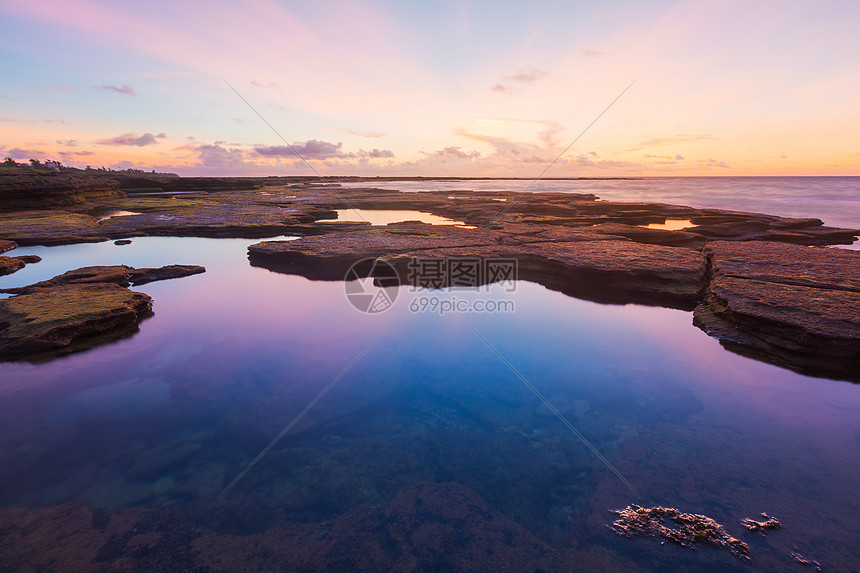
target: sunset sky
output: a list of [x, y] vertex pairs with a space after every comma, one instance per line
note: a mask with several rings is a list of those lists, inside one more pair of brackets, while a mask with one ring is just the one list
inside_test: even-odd
[[390, 175], [538, 176], [629, 84], [634, 83], [548, 172], [547, 176], [729, 175], [860, 175], [860, 4], [855, 1], [727, 1], [483, 2], [281, 2], [270, 0], [231, 2], [177, 1], [1, 0], [0, 15], [0, 156], [18, 160], [54, 158], [66, 164], [168, 171], [185, 175], [308, 174], [313, 173], [229, 86], [227, 82], [322, 174]]

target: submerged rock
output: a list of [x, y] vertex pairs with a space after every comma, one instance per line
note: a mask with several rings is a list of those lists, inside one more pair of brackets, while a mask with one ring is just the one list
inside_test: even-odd
[[[683, 513], [676, 509], [662, 507], [644, 508], [634, 504], [620, 510], [612, 511], [620, 517], [609, 528], [617, 534], [626, 538], [643, 537], [666, 540], [694, 550], [698, 544], [703, 544], [719, 549], [728, 549], [734, 555], [744, 560], [749, 560], [749, 546], [742, 541], [729, 535], [721, 524], [704, 515]], [[666, 520], [676, 524], [677, 528], [667, 527]]]
[[802, 554], [795, 550], [796, 551], [788, 551], [787, 553], [790, 558], [795, 562], [799, 564], [808, 566], [812, 566], [816, 567], [816, 571], [821, 572], [822, 568], [821, 564], [817, 561], [810, 558]]
[[763, 535], [766, 535], [769, 530], [781, 528], [781, 523], [775, 518], [771, 517], [765, 513], [761, 513], [761, 515], [764, 519], [764, 521], [757, 521], [750, 518], [745, 518], [741, 521], [741, 525], [750, 531], [755, 532], [759, 532]]

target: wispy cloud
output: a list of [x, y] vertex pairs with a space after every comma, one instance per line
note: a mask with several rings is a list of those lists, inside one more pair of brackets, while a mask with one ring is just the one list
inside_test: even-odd
[[647, 153], [642, 155], [646, 158], [659, 159], [663, 159], [676, 161], [680, 161], [686, 159], [682, 155], [678, 154], [672, 155], [663, 155], [647, 154]]
[[346, 130], [345, 132], [349, 134], [361, 137], [370, 138], [378, 138], [386, 136], [387, 134], [383, 132], [370, 131]]
[[78, 140], [72, 139], [67, 139], [65, 140], [60, 139], [56, 140], [56, 144], [63, 145], [69, 147], [76, 147], [78, 144]]
[[137, 95], [132, 87], [124, 83], [119, 86], [112, 85], [108, 84], [104, 84], [99, 86], [95, 86], [95, 90], [96, 89], [107, 91], [111, 91], [119, 94], [129, 96], [133, 96]]
[[316, 160], [325, 159], [342, 156], [342, 143], [333, 143], [317, 140], [309, 140], [303, 143], [294, 143], [291, 147], [287, 145], [256, 147], [255, 152], [264, 157], [297, 157], [297, 154], [305, 159], [312, 160]]
[[215, 168], [240, 168], [248, 165], [245, 154], [241, 149], [235, 148], [228, 149], [216, 144], [204, 144], [196, 147], [195, 150], [198, 154], [199, 161], [201, 166]]
[[429, 153], [421, 151], [420, 153], [425, 156], [441, 158], [468, 159], [478, 159], [481, 155], [479, 151], [464, 152], [460, 146], [451, 146]]
[[685, 143], [697, 141], [710, 140], [714, 138], [709, 134], [694, 135], [688, 134], [680, 134], [670, 137], [658, 137], [647, 139], [642, 141], [634, 147], [628, 149], [628, 151], [639, 151], [645, 149]]
[[129, 133], [110, 138], [101, 139], [96, 141], [97, 144], [102, 145], [133, 146], [141, 147], [158, 143], [157, 142], [157, 138], [164, 138], [167, 136], [163, 133], [159, 133], [158, 135], [154, 135], [151, 133], [144, 133], [143, 135], [139, 136]]
[[286, 145], [276, 146], [260, 146], [253, 148], [256, 153], [264, 157], [288, 157], [297, 158], [297, 152], [303, 159], [310, 160], [347, 159], [362, 158], [366, 159], [391, 158], [396, 157], [391, 150], [384, 149], [360, 150], [356, 152], [344, 152], [342, 142], [334, 143], [318, 140], [309, 140], [305, 142], [294, 143], [291, 147]]
[[698, 162], [705, 167], [710, 168], [716, 167], [721, 168], [731, 168], [725, 161], [721, 161], [709, 158], [705, 160], [699, 160]]
[[257, 80], [251, 80], [249, 83], [254, 86], [264, 88], [280, 88], [280, 85], [273, 81], [266, 82]]
[[369, 151], [363, 150], [359, 150], [355, 155], [356, 157], [365, 158], [394, 158], [395, 154], [391, 150], [385, 149], [377, 149], [375, 148]]
[[47, 156], [45, 152], [37, 149], [28, 149], [15, 147], [6, 151], [4, 155], [12, 158], [13, 159], [29, 159], [33, 158], [36, 159]]
[[547, 75], [547, 72], [532, 68], [532, 69], [519, 71], [515, 74], [506, 77], [505, 79], [520, 83], [530, 84]]
[[501, 93], [511, 93], [514, 88], [507, 84], [511, 83], [523, 85], [530, 85], [547, 75], [547, 72], [533, 68], [521, 70], [512, 75], [504, 76], [503, 80], [492, 87], [491, 90]]
[[74, 91], [73, 87], [65, 83], [59, 82], [53, 82], [55, 83], [45, 84], [40, 87], [42, 87], [49, 90], [63, 92], [69, 92]]

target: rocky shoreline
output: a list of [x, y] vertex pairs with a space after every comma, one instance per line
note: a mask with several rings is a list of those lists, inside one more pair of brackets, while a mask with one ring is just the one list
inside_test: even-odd
[[[73, 188], [76, 200], [50, 199], [42, 210], [20, 199], [0, 213], [0, 244], [45, 245], [124, 239], [147, 235], [257, 238], [298, 234], [299, 241], [263, 241], [248, 248], [251, 265], [320, 280], [342, 280], [348, 266], [364, 257], [383, 258], [405, 275], [410, 258], [505, 257], [517, 259], [519, 279], [532, 281], [569, 295], [603, 303], [656, 305], [694, 311], [694, 324], [722, 341], [727, 349], [808, 374], [860, 382], [860, 252], [823, 247], [854, 242], [860, 230], [825, 227], [819, 219], [794, 219], [763, 214], [648, 203], [605, 202], [590, 194], [487, 192], [470, 191], [406, 193], [368, 188], [341, 188], [335, 180], [326, 183], [306, 178], [148, 178], [144, 175], [119, 181], [107, 197], [105, 179], [100, 177], [89, 194], [80, 180], [64, 184], [53, 178], [46, 194], [63, 195]], [[378, 227], [366, 223], [320, 222], [336, 218], [336, 210], [351, 209], [420, 211], [465, 222], [466, 226], [440, 226], [407, 221]], [[655, 229], [668, 220], [681, 220], [688, 226], [682, 230]], [[24, 265], [19, 261], [7, 261], [10, 270]]]
[[17, 295], [0, 301], [0, 360], [14, 360], [43, 361], [127, 337], [137, 332], [139, 323], [152, 314], [152, 299], [146, 294], [130, 290], [128, 286], [202, 273], [206, 268], [190, 265], [171, 265], [166, 267], [138, 269], [122, 266], [86, 267], [67, 272], [52, 279], [24, 287], [4, 289], [0, 292]]

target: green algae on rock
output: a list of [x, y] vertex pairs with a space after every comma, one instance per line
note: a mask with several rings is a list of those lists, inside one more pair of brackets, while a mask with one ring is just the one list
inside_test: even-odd
[[129, 290], [126, 286], [202, 273], [206, 268], [192, 265], [171, 265], [159, 268], [137, 269], [122, 265], [113, 266], [87, 267], [67, 272], [52, 279], [24, 287], [5, 289], [1, 291], [17, 295], [0, 301], [0, 360], [19, 360], [42, 361], [128, 336], [137, 331], [139, 322], [152, 314], [152, 299], [146, 294]]
[[124, 337], [136, 331], [139, 322], [151, 314], [152, 299], [146, 294], [134, 292], [112, 283], [95, 283], [91, 284], [63, 284], [0, 300], [0, 359], [43, 359], [90, 347], [105, 341]]

